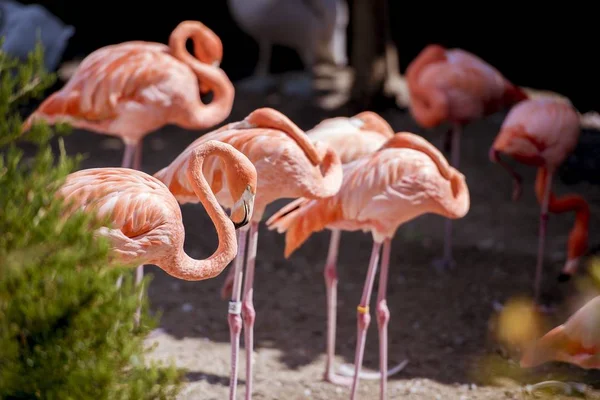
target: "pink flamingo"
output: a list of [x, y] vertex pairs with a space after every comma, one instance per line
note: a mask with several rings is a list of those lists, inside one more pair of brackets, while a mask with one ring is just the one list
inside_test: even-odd
[[[122, 167], [140, 168], [143, 137], [167, 124], [175, 124], [188, 129], [203, 129], [216, 125], [229, 116], [233, 104], [234, 88], [224, 72], [218, 66], [222, 58], [223, 50], [219, 37], [202, 23], [195, 21], [183, 21], [171, 33], [168, 46], [160, 43], [140, 41], [131, 41], [103, 47], [89, 54], [78, 67], [72, 77], [62, 89], [48, 97], [26, 121], [24, 126], [26, 130], [36, 119], [43, 119], [50, 123], [67, 122], [76, 127], [98, 133], [120, 137], [126, 143]], [[208, 106], [202, 103], [199, 93], [207, 93], [213, 91], [214, 99]], [[187, 39], [193, 39], [196, 58], [185, 49]]]
[[[410, 94], [410, 111], [417, 123], [425, 128], [434, 128], [448, 121], [452, 126], [446, 137], [445, 148], [451, 150], [451, 164], [458, 169], [460, 156], [460, 136], [464, 125], [499, 111], [527, 98], [527, 94], [520, 88], [512, 84], [496, 69], [478, 57], [461, 49], [446, 49], [439, 45], [429, 45], [411, 62], [406, 71], [407, 84]], [[452, 220], [446, 219], [445, 224], [444, 254], [442, 259], [436, 259], [433, 264], [439, 269], [449, 268], [455, 265], [452, 255]]]
[[[48, 97], [25, 121], [24, 129], [28, 129], [35, 120], [42, 119], [49, 123], [67, 122], [76, 127], [99, 133], [120, 137], [126, 143], [122, 166], [140, 169], [143, 137], [167, 124], [175, 124], [188, 129], [203, 129], [221, 122], [231, 113], [235, 88], [220, 68], [206, 63], [218, 64], [222, 57], [222, 45], [219, 38], [202, 23], [195, 21], [183, 21], [175, 28], [170, 37], [168, 46], [158, 43], [139, 41], [132, 41], [100, 48], [87, 56], [79, 66], [73, 76], [61, 90]], [[213, 91], [213, 101], [208, 105], [202, 104], [199, 93]], [[186, 50], [186, 41], [192, 38], [197, 59]], [[136, 268], [136, 283], [142, 282], [143, 274], [143, 264]]]
[[567, 320], [564, 324], [557, 326], [531, 345], [526, 348], [520, 362], [521, 367], [528, 368], [534, 367], [549, 361], [558, 361], [570, 363], [585, 369], [600, 369], [600, 295], [588, 302]]
[[402, 132], [387, 141], [378, 151], [345, 165], [342, 187], [336, 195], [322, 199], [302, 199], [294, 210], [287, 206], [273, 215], [267, 222], [269, 229], [286, 232], [285, 258], [289, 257], [313, 233], [324, 229], [354, 231], [359, 230], [371, 232], [374, 243], [362, 297], [357, 310], [358, 331], [351, 399], [356, 397], [359, 376], [363, 358], [367, 327], [370, 323], [369, 304], [381, 247], [383, 242], [383, 252], [377, 302], [377, 318], [379, 329], [381, 390], [380, 397], [385, 399], [387, 386], [387, 327], [390, 317], [386, 301], [386, 292], [391, 245], [391, 239], [400, 225], [425, 213], [435, 213], [448, 218], [461, 218], [468, 212], [470, 204], [468, 187], [462, 174], [449, 165], [441, 153], [432, 145], [418, 135]]
[[[235, 229], [243, 227], [250, 220], [256, 186], [256, 170], [250, 161], [230, 145], [214, 141], [208, 141], [196, 147], [184, 172], [188, 178], [197, 199], [202, 203], [215, 226], [219, 241], [218, 249], [206, 260], [193, 260], [183, 250], [185, 235], [180, 208], [174, 196], [164, 184], [157, 179], [141, 171], [124, 168], [97, 168], [81, 170], [69, 175], [57, 195], [64, 199], [67, 208], [65, 218], [77, 211], [94, 211], [98, 218], [108, 218], [110, 224], [100, 228], [97, 234], [110, 240], [112, 253], [116, 259], [124, 263], [147, 263], [156, 265], [172, 276], [189, 281], [205, 280], [216, 277], [236, 257], [237, 247]], [[215, 198], [202, 172], [205, 159], [212, 156], [222, 159], [226, 169], [227, 183], [235, 203], [230, 217], [227, 216]]]
[[514, 180], [513, 200], [517, 200], [521, 193], [521, 177], [500, 158], [500, 153], [504, 153], [524, 164], [538, 167], [535, 189], [538, 200], [541, 205], [538, 251], [534, 287], [535, 302], [539, 300], [544, 253], [545, 238], [548, 212], [557, 213], [576, 211], [576, 221], [570, 235], [568, 245], [568, 259], [558, 280], [565, 281], [577, 270], [580, 258], [587, 249], [590, 212], [589, 206], [583, 197], [576, 195], [568, 195], [558, 198], [552, 193], [552, 179], [556, 170], [560, 165], [575, 148], [580, 134], [580, 116], [572, 105], [555, 99], [542, 98], [521, 102], [511, 109], [506, 117], [498, 134], [490, 150], [490, 160], [497, 162], [509, 171]]
[[[394, 136], [394, 131], [386, 121], [374, 112], [366, 111], [349, 118], [345, 117], [337, 117], [324, 120], [306, 133], [313, 141], [323, 142], [334, 148], [342, 163], [346, 164], [376, 151], [389, 139]], [[328, 311], [327, 326], [327, 356], [324, 376], [325, 380], [335, 384], [349, 385], [352, 381], [347, 377], [336, 375], [334, 369], [337, 300], [337, 286], [338, 282], [337, 269], [337, 260], [339, 248], [340, 234], [339, 230], [332, 229], [327, 259], [324, 270], [324, 274], [327, 294], [327, 307]], [[292, 210], [305, 200], [301, 198], [290, 203], [282, 211], [288, 209]], [[225, 286], [225, 290], [229, 287]]]
[[[270, 108], [262, 108], [254, 111], [242, 121], [226, 125], [199, 138], [189, 146], [168, 166], [157, 172], [155, 176], [167, 185], [180, 203], [197, 202], [197, 197], [193, 196], [192, 186], [184, 172], [194, 149], [208, 140], [217, 140], [230, 144], [249, 158], [256, 168], [258, 176], [258, 184], [255, 206], [249, 229], [248, 252], [245, 271], [246, 277], [243, 290], [243, 304], [240, 300], [242, 273], [248, 229], [240, 229], [238, 236], [239, 251], [236, 258], [232, 291], [228, 320], [230, 328], [232, 351], [230, 390], [230, 399], [235, 399], [237, 385], [239, 344], [242, 321], [239, 313], [243, 315], [246, 353], [246, 399], [252, 399], [252, 375], [253, 329], [256, 315], [253, 304], [253, 286], [259, 223], [268, 204], [278, 199], [299, 197], [318, 198], [331, 196], [339, 190], [342, 179], [342, 168], [339, 158], [333, 149], [322, 143], [312, 143], [305, 133], [284, 115]], [[204, 166], [204, 172], [220, 204], [227, 208], [236, 206], [227, 186], [223, 184], [223, 164], [218, 160], [210, 160]]]

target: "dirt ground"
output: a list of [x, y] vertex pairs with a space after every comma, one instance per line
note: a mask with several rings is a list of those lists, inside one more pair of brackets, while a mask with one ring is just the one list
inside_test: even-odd
[[[525, 178], [523, 198], [517, 203], [510, 202], [511, 182], [503, 168], [488, 161], [488, 150], [503, 118], [503, 113], [466, 127], [462, 142], [461, 171], [466, 175], [471, 195], [471, 208], [467, 216], [454, 224], [454, 250], [458, 268], [445, 274], [436, 273], [429, 263], [442, 252], [443, 218], [432, 215], [422, 216], [400, 228], [394, 240], [388, 301], [391, 317], [389, 328], [389, 365], [409, 360], [405, 369], [389, 379], [389, 399], [524, 399], [524, 384], [560, 377], [594, 386], [600, 384], [600, 374], [554, 363], [531, 371], [519, 371], [518, 355], [494, 339], [494, 305], [520, 295], [531, 296], [537, 244], [539, 209], [533, 190], [534, 169], [518, 165]], [[330, 232], [316, 234], [286, 262], [283, 257], [283, 235], [260, 229], [254, 300], [256, 310], [254, 399], [346, 399], [350, 389], [323, 382], [326, 319], [325, 290], [322, 271]], [[153, 310], [162, 313], [161, 326], [165, 332], [147, 341], [157, 345], [154, 355], [188, 369], [188, 381], [180, 399], [227, 399], [230, 357], [226, 302], [218, 294], [227, 271], [214, 280], [196, 283], [180, 281], [149, 265], [145, 273], [154, 275], [149, 290]], [[343, 233], [339, 269], [337, 364], [353, 363], [356, 335], [356, 306], [360, 298], [372, 243], [370, 235], [359, 233]], [[566, 242], [574, 217], [573, 213], [550, 216], [544, 287], [546, 298], [564, 305], [575, 294], [575, 281], [558, 285], [555, 278], [565, 259]], [[285, 113], [303, 129], [308, 129], [329, 115], [300, 98], [256, 97], [237, 91], [235, 108], [227, 122], [241, 119], [256, 107], [271, 106]], [[202, 132], [190, 132], [170, 127], [146, 137], [142, 170], [152, 174], [167, 164]], [[123, 150], [120, 140], [86, 132], [75, 132], [66, 139], [66, 151], [87, 153], [83, 167], [119, 166]], [[211, 223], [200, 204], [183, 206], [187, 252], [194, 258], [206, 258], [216, 249], [216, 237]], [[578, 192], [586, 196], [592, 206], [590, 245], [595, 246], [600, 240], [599, 221], [600, 187], [583, 183], [567, 187], [555, 180], [556, 193]], [[407, 111], [389, 110], [380, 112], [397, 131], [406, 130], [422, 134], [437, 146], [441, 146], [443, 129], [426, 132], [417, 128]], [[369, 330], [363, 368], [374, 372], [378, 365], [377, 325], [374, 318]], [[360, 399], [378, 399], [378, 381], [360, 381]], [[238, 398], [242, 398], [245, 388], [245, 358], [242, 341]], [[563, 322], [570, 309], [563, 307], [546, 321], [549, 327]], [[288, 201], [282, 200], [268, 208], [267, 217]]]

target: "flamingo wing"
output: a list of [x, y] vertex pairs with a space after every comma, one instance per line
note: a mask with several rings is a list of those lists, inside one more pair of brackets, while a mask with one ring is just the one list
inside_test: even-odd
[[57, 195], [63, 198], [67, 207], [67, 216], [78, 210], [96, 213], [97, 218], [108, 220], [108, 225], [100, 229], [96, 233], [108, 238], [113, 246], [113, 251], [128, 260], [143, 256], [149, 257], [165, 246], [172, 245], [173, 234], [172, 229], [174, 221], [181, 221], [181, 214], [178, 204], [165, 186], [159, 181], [140, 171], [120, 168], [93, 168], [79, 171], [69, 175]]
[[[54, 120], [64, 120], [74, 123], [81, 121], [93, 123], [110, 122], [117, 118], [121, 112], [154, 106], [157, 111], [166, 110], [171, 106], [176, 88], [181, 87], [181, 79], [185, 79], [187, 87], [192, 82], [198, 85], [197, 80], [190, 69], [170, 55], [168, 46], [156, 43], [140, 42], [128, 42], [102, 48], [89, 55], [80, 65], [76, 72], [64, 88], [55, 93], [42, 103], [33, 116]], [[199, 88], [192, 88], [194, 93], [198, 93]], [[179, 81], [180, 85], [175, 85]]]

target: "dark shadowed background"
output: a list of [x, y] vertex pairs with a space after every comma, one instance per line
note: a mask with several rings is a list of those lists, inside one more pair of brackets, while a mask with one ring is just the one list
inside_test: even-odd
[[[478, 55], [498, 68], [511, 80], [520, 85], [554, 91], [570, 97], [579, 111], [600, 110], [600, 87], [598, 53], [598, 31], [594, 13], [574, 2], [559, 2], [560, 7], [532, 6], [529, 12], [522, 2], [516, 7], [506, 2], [490, 2], [475, 8], [449, 2], [441, 6], [429, 1], [406, 2], [399, 0], [389, 0], [393, 36], [399, 51], [402, 72], [424, 46], [434, 42], [450, 47], [461, 47]], [[233, 21], [229, 13], [226, 0], [210, 0], [154, 2], [104, 0], [100, 2], [65, 0], [47, 0], [43, 1], [21, 1], [26, 4], [35, 3], [43, 5], [66, 23], [75, 27], [76, 31], [65, 54], [64, 59], [85, 55], [102, 46], [129, 40], [146, 40], [166, 43], [171, 30], [183, 19], [194, 19], [202, 21], [220, 36], [224, 46], [223, 68], [233, 81], [243, 78], [251, 73], [257, 60], [257, 46], [253, 40], [242, 32]], [[273, 57], [272, 72], [301, 68], [300, 61], [293, 51], [276, 47]]]

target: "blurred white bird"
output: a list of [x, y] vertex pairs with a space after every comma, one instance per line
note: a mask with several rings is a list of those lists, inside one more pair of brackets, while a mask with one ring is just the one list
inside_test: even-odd
[[229, 9], [234, 19], [240, 28], [256, 40], [259, 45], [259, 59], [253, 75], [244, 86], [248, 89], [253, 90], [264, 91], [275, 84], [275, 80], [269, 74], [272, 46], [279, 45], [291, 48], [297, 52], [306, 68], [311, 69], [316, 65], [321, 63], [336, 66], [346, 66], [348, 61], [346, 51], [346, 33], [349, 17], [348, 6], [345, 0], [228, 0]]

